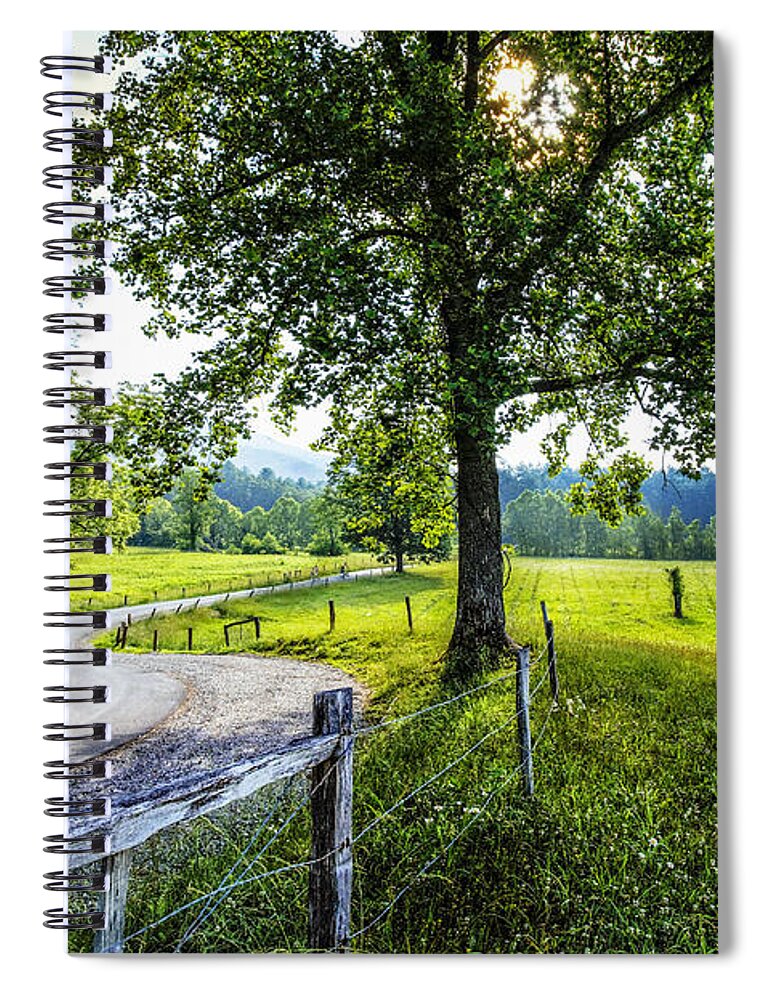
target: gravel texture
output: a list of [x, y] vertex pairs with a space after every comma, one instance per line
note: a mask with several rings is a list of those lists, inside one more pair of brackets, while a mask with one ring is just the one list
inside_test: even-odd
[[121, 667], [141, 673], [161, 672], [184, 684], [187, 693], [177, 708], [146, 733], [103, 755], [113, 763], [111, 793], [135, 795], [143, 790], [197, 771], [208, 771], [250, 757], [256, 757], [311, 733], [313, 694], [319, 691], [353, 686], [355, 716], [362, 714], [366, 691], [345, 672], [325, 664], [250, 655], [200, 655], [180, 654], [116, 654], [113, 661]]

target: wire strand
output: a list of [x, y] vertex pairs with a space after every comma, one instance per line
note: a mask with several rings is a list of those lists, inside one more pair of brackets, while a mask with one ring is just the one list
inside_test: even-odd
[[421, 868], [413, 879], [403, 887], [391, 901], [368, 923], [350, 936], [350, 941], [354, 940], [371, 929], [383, 919], [393, 908], [396, 904], [416, 883], [423, 876], [435, 865], [484, 813], [493, 799], [503, 791], [514, 779], [524, 766], [520, 764], [515, 768], [504, 782], [491, 792], [477, 812], [450, 840], [434, 857]]
[[411, 713], [354, 730], [354, 735], [365, 735], [377, 730], [385, 728], [398, 723], [409, 721], [451, 704], [480, 691], [516, 676], [518, 669], [513, 669], [500, 676], [485, 682], [442, 701], [430, 705]]
[[[257, 830], [246, 845], [241, 851], [238, 857], [229, 870], [221, 880], [217, 888], [223, 888], [228, 885], [230, 878], [237, 869], [285, 800], [290, 786], [290, 781], [286, 781], [280, 795], [276, 797], [276, 801], [263, 820], [259, 825]], [[179, 952], [181, 948], [197, 931], [214, 912], [217, 908], [227, 897], [223, 895], [216, 903], [209, 901], [195, 918], [189, 928], [185, 931], [174, 951]]]
[[508, 717], [504, 723], [487, 733], [467, 750], [395, 803], [363, 828], [353, 840], [353, 844], [357, 843], [365, 834], [378, 825], [391, 815], [399, 808], [441, 777], [467, 757], [485, 742], [511, 724], [524, 710], [519, 710]]

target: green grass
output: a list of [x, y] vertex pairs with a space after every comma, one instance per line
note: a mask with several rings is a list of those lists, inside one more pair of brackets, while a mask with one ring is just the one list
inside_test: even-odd
[[184, 587], [188, 597], [264, 586], [282, 582], [285, 573], [298, 574], [306, 579], [316, 564], [322, 574], [338, 573], [344, 561], [351, 570], [380, 565], [370, 554], [353, 552], [339, 557], [321, 557], [302, 552], [276, 555], [234, 555], [218, 552], [186, 552], [174, 549], [160, 549], [129, 547], [122, 552], [115, 552], [108, 556], [80, 555], [72, 558], [73, 573], [110, 573], [112, 585], [110, 592], [92, 595], [72, 594], [72, 609], [95, 608], [99, 609], [167, 600], [182, 599]]
[[[364, 927], [473, 819], [473, 824], [370, 931], [355, 940], [355, 949], [382, 952], [711, 952], [716, 950], [716, 812], [715, 565], [684, 563], [685, 619], [674, 620], [662, 563], [518, 559], [507, 595], [512, 634], [539, 654], [543, 646], [539, 601], [545, 599], [555, 626], [563, 698], [535, 750], [536, 798], [523, 799], [518, 779], [503, 785], [518, 764], [514, 722], [367, 834], [355, 847], [353, 930]], [[244, 629], [243, 649], [322, 660], [341, 666], [365, 682], [372, 693], [368, 722], [399, 715], [447, 696], [454, 689], [442, 682], [440, 657], [451, 631], [455, 568], [444, 564], [390, 577], [272, 596], [134, 625], [126, 649], [148, 649], [153, 625], [160, 628], [161, 649], [182, 649], [191, 624], [199, 650], [223, 650], [222, 622], [253, 613], [263, 617], [263, 639], [255, 644]], [[419, 719], [389, 727], [356, 741], [354, 829], [358, 830], [510, 717], [515, 710], [514, 684], [507, 680]], [[216, 886], [256, 828], [257, 798], [154, 838], [137, 853], [127, 918], [129, 934]], [[238, 888], [184, 948], [199, 951], [301, 950], [306, 947], [307, 871], [303, 868]], [[277, 830], [292, 807], [284, 803], [272, 824], [277, 839], [249, 874], [304, 860], [309, 854], [306, 808], [281, 832]], [[170, 950], [188, 925], [195, 908], [130, 941], [129, 950]], [[533, 733], [540, 733], [548, 712], [547, 686], [533, 699]], [[403, 600], [412, 596], [416, 631], [408, 634]], [[327, 599], [337, 604], [337, 629], [328, 633]], [[544, 659], [533, 667], [533, 686], [540, 679]]]

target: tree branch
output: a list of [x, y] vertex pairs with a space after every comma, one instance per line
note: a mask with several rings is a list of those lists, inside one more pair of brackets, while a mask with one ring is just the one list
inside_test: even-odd
[[580, 376], [565, 376], [537, 379], [526, 384], [517, 395], [525, 395], [531, 393], [567, 392], [578, 389], [607, 385], [620, 380], [626, 380], [637, 377], [642, 374], [651, 374], [648, 369], [633, 367], [626, 369], [622, 368], [617, 370], [598, 372]]
[[467, 114], [472, 114], [477, 104], [478, 90], [478, 72], [481, 62], [479, 50], [479, 31], [466, 31], [466, 69], [464, 85], [464, 109]]
[[333, 162], [335, 158], [327, 156], [317, 158], [304, 155], [278, 164], [257, 174], [253, 174], [244, 178], [241, 183], [215, 188], [208, 196], [209, 200], [217, 200], [241, 193], [259, 185], [285, 172], [302, 166]]
[[499, 31], [481, 47], [479, 51], [479, 62], [483, 62], [510, 34], [510, 31]]
[[556, 376], [539, 379], [526, 383], [514, 396], [518, 396], [535, 393], [565, 392], [583, 388], [588, 388], [641, 378], [651, 383], [692, 386], [697, 384], [691, 380], [672, 377], [675, 373], [651, 369], [643, 365], [632, 364], [621, 368], [576, 376]]
[[623, 146], [665, 119], [686, 100], [695, 94], [711, 80], [713, 71], [713, 58], [711, 58], [653, 103], [644, 111], [619, 125], [606, 129], [584, 173], [573, 192], [562, 198], [562, 202], [551, 215], [553, 221], [533, 248], [516, 267], [510, 280], [504, 285], [490, 292], [489, 300], [493, 308], [501, 308], [511, 295], [520, 291], [554, 251], [562, 246], [584, 215], [592, 195], [601, 177], [611, 164]]

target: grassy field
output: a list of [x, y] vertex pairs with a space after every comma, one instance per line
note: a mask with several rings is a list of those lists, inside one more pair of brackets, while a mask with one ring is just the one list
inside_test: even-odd
[[[375, 924], [354, 939], [354, 950], [384, 952], [711, 952], [717, 949], [716, 890], [716, 790], [715, 565], [684, 563], [685, 618], [674, 620], [663, 564], [634, 561], [516, 559], [507, 595], [512, 635], [533, 645], [533, 688], [544, 675], [539, 600], [546, 600], [555, 626], [563, 696], [560, 710], [550, 715], [546, 685], [532, 700], [536, 796], [523, 799], [518, 778], [514, 686], [508, 679], [413, 721], [396, 724], [356, 740], [354, 830], [361, 831], [395, 803], [490, 733], [481, 746], [364, 835], [355, 846], [353, 931]], [[243, 649], [329, 661], [360, 677], [372, 691], [368, 722], [393, 718], [457, 692], [441, 678], [441, 657], [451, 629], [455, 567], [442, 564], [388, 577], [288, 593], [156, 620], [163, 649], [182, 649], [192, 624], [198, 651], [223, 650], [222, 622], [255, 613], [263, 617], [263, 639], [255, 645], [244, 630]], [[137, 854], [128, 915], [129, 935], [217, 885], [259, 826], [258, 810], [271, 802], [269, 797], [209, 816], [147, 843]], [[307, 870], [299, 869], [236, 888], [182, 950], [221, 951], [304, 950], [306, 943]], [[284, 802], [257, 841], [269, 845], [249, 875], [306, 859], [309, 851], [307, 809], [282, 826], [292, 809]], [[172, 950], [198, 911], [193, 908], [130, 940], [126, 950]], [[151, 623], [137, 623], [129, 632], [127, 650], [148, 649], [151, 642]], [[403, 595], [411, 595], [415, 618], [414, 634], [407, 632]], [[337, 629], [328, 632], [327, 599], [337, 605]]]
[[111, 592], [92, 595], [72, 594], [72, 609], [118, 607], [126, 603], [130, 605], [146, 603], [156, 600], [174, 600], [182, 597], [184, 587], [187, 597], [260, 587], [282, 582], [286, 573], [299, 573], [303, 579], [309, 577], [312, 568], [317, 565], [321, 574], [338, 573], [344, 561], [350, 571], [379, 564], [370, 554], [353, 552], [339, 557], [323, 557], [302, 553], [290, 553], [275, 555], [234, 555], [218, 552], [186, 552], [174, 549], [160, 549], [129, 547], [122, 552], [116, 552], [108, 556], [81, 555], [72, 558], [73, 573], [109, 572], [112, 585]]

